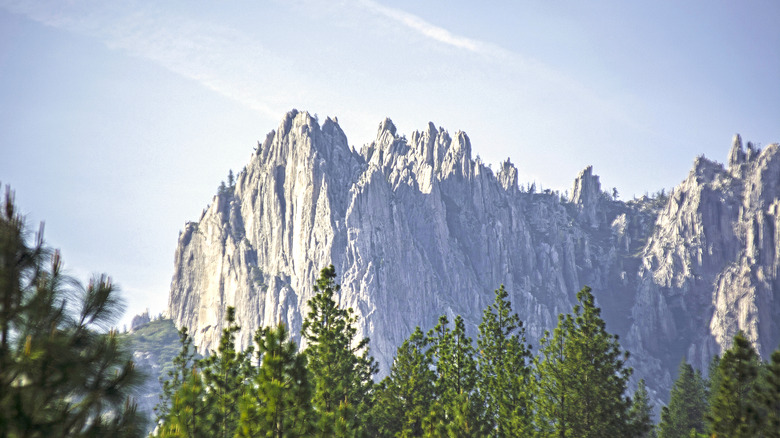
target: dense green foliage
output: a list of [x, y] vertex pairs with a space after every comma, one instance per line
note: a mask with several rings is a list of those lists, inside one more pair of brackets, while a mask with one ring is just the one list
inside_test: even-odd
[[[171, 361], [172, 367], [165, 372], [166, 377], [164, 380], [161, 376], [162, 391], [160, 395], [160, 403], [154, 408], [156, 416], [155, 422], [158, 422], [169, 415], [171, 403], [174, 398], [174, 394], [184, 383], [189, 377], [192, 371], [196, 354], [194, 347], [192, 345], [192, 339], [189, 337], [187, 328], [183, 327], [178, 333], [181, 346], [180, 352]], [[157, 346], [153, 344], [145, 347]]]
[[659, 437], [780, 437], [780, 367], [780, 348], [774, 352], [770, 363], [762, 363], [754, 348], [741, 331], [734, 337], [731, 348], [725, 352], [722, 358], [716, 356], [709, 367], [706, 380], [686, 362], [681, 363], [678, 378], [673, 387], [669, 405], [663, 408], [661, 421], [658, 427]]
[[640, 383], [632, 401], [628, 396], [627, 383], [631, 370], [624, 365], [627, 355], [619, 347], [616, 336], [608, 333], [589, 287], [582, 290], [572, 314], [561, 315], [557, 329], [543, 338], [541, 354], [534, 360], [520, 318], [513, 312], [504, 286], [495, 291], [494, 302], [485, 309], [475, 345], [466, 332], [466, 322], [458, 315], [451, 321], [443, 314], [435, 327], [426, 334], [418, 327], [399, 348], [388, 376], [378, 384], [373, 383], [376, 366], [368, 351], [368, 339], [357, 339], [357, 319], [352, 310], [339, 307], [335, 301], [340, 290], [333, 265], [322, 270], [300, 334], [308, 345], [300, 354], [284, 325], [258, 330], [254, 338], [258, 348], [257, 365], [250, 364], [245, 353], [236, 353], [233, 336], [237, 330], [231, 309], [218, 351], [205, 359], [193, 361], [190, 342], [184, 330], [181, 334], [182, 349], [163, 395], [158, 432], [160, 436], [333, 436], [427, 437], [602, 436], [652, 436], [651, 406], [644, 382]]
[[235, 309], [228, 306], [226, 318], [228, 326], [223, 329], [218, 350], [203, 359], [195, 360], [190, 338], [184, 328], [180, 333], [182, 352], [174, 359], [175, 367], [168, 375], [169, 379], [164, 382], [161, 403], [155, 408], [160, 426], [158, 432], [159, 436], [168, 437], [200, 436], [219, 437], [234, 437], [239, 424], [240, 413], [238, 408], [240, 400], [247, 396], [250, 381], [254, 377], [255, 369], [251, 363], [252, 347], [238, 353], [235, 347], [235, 334], [241, 329], [235, 322]]
[[323, 270], [315, 286], [316, 295], [309, 301], [310, 312], [304, 321], [302, 335], [309, 345], [299, 354], [286, 326], [258, 329], [254, 339], [258, 347], [256, 366], [251, 362], [252, 349], [236, 352], [234, 336], [240, 328], [235, 324], [234, 310], [228, 307], [227, 318], [228, 326], [223, 331], [219, 349], [206, 358], [193, 361], [190, 341], [184, 330], [181, 336], [182, 351], [175, 361], [175, 370], [170, 373], [160, 405], [156, 410], [160, 413], [157, 435], [165, 437], [194, 436], [260, 436], [283, 437], [315, 436], [369, 436], [370, 424], [365, 420], [369, 411], [376, 365], [368, 354], [368, 339], [356, 340], [356, 319], [352, 310], [339, 308], [333, 298], [340, 288], [335, 282], [335, 269], [331, 266]]
[[357, 340], [356, 316], [351, 308], [345, 309], [339, 308], [333, 296], [340, 292], [340, 285], [335, 283], [336, 270], [332, 265], [322, 270], [314, 288], [316, 294], [308, 303], [309, 311], [303, 323], [302, 336], [309, 343], [304, 352], [307, 356], [314, 387], [313, 404], [319, 416], [317, 431], [317, 436], [361, 436], [367, 433], [366, 424], [363, 420], [368, 409], [370, 395], [376, 370], [376, 365], [368, 353], [368, 338]]
[[484, 312], [482, 322], [479, 326], [478, 349], [479, 386], [483, 395], [485, 421], [491, 436], [506, 436], [512, 433], [518, 435], [530, 435], [533, 430], [532, 416], [533, 392], [530, 385], [532, 377], [530, 364], [532, 360], [531, 346], [526, 343], [524, 327], [518, 315], [513, 313], [507, 292], [502, 284], [495, 292], [495, 300]]
[[246, 395], [242, 398], [240, 406], [240, 419], [237, 436], [242, 437], [266, 436], [279, 437], [301, 437], [310, 436], [314, 431], [314, 414], [311, 404], [312, 389], [309, 380], [306, 356], [297, 352], [297, 345], [289, 339], [287, 327], [281, 324], [274, 328], [265, 328], [258, 331], [255, 340], [258, 347], [258, 355], [259, 369]]
[[759, 399], [762, 406], [764, 407], [766, 416], [764, 429], [766, 438], [780, 438], [780, 348], [771, 355], [771, 361], [766, 368], [763, 384], [760, 389]]
[[707, 395], [705, 383], [700, 373], [694, 370], [691, 365], [684, 361], [679, 365], [678, 377], [673, 386], [671, 392], [669, 404], [662, 408], [661, 419], [658, 428], [659, 438], [687, 438], [693, 430], [697, 433], [705, 433], [706, 427], [704, 418], [707, 408]]
[[434, 386], [436, 379], [436, 374], [433, 368], [433, 352], [430, 348], [430, 339], [417, 327], [411, 336], [399, 347], [389, 375], [375, 388], [373, 409], [371, 415], [374, 425], [374, 434], [381, 436], [421, 436], [423, 432], [423, 420], [429, 414], [434, 397]]
[[712, 388], [712, 400], [707, 418], [711, 425], [711, 431], [715, 436], [730, 437], [752, 437], [759, 436], [763, 418], [762, 411], [758, 397], [758, 381], [760, 366], [759, 357], [746, 337], [740, 332], [734, 338], [732, 348], [725, 352], [719, 364], [718, 369], [720, 377], [718, 384]]
[[239, 413], [236, 407], [248, 387], [248, 383], [253, 376], [255, 371], [250, 362], [253, 352], [251, 347], [241, 352], [237, 352], [235, 346], [235, 334], [241, 329], [235, 322], [235, 311], [234, 307], [228, 307], [226, 317], [228, 325], [223, 331], [217, 351], [199, 362], [203, 377], [203, 382], [206, 389], [205, 395], [206, 403], [209, 408], [206, 417], [212, 437], [223, 438], [232, 437], [238, 425]]
[[590, 289], [586, 287], [577, 294], [579, 304], [575, 306], [573, 314], [560, 315], [558, 326], [551, 335], [548, 331], [541, 341], [541, 354], [537, 357], [536, 378], [538, 387], [536, 415], [538, 420], [536, 426], [542, 436], [577, 437], [631, 436], [633, 432], [629, 414], [631, 402], [626, 396], [627, 382], [632, 370], [624, 365], [628, 354], [621, 351], [617, 337], [608, 333]]
[[75, 280], [64, 275], [59, 252], [53, 252], [44, 246], [41, 229], [30, 246], [24, 219], [16, 210], [11, 191], [7, 189], [0, 217], [0, 437], [139, 436], [143, 433], [144, 423], [129, 396], [141, 379], [117, 334], [111, 327], [124, 309], [117, 290], [107, 276], [97, 276], [85, 287]]
[[434, 359], [437, 378], [434, 385], [436, 398], [428, 423], [432, 425], [438, 425], [438, 429], [445, 429], [450, 436], [481, 436], [485, 433], [482, 415], [481, 395], [478, 390], [478, 373], [474, 347], [471, 338], [466, 335], [465, 322], [458, 314], [450, 328], [446, 315], [441, 317], [436, 327], [429, 333], [434, 351]]
[[642, 378], [637, 384], [637, 388], [633, 396], [631, 406], [629, 410], [629, 423], [632, 428], [632, 433], [635, 438], [648, 438], [656, 436], [654, 425], [652, 419], [652, 406], [646, 386], [645, 382]]

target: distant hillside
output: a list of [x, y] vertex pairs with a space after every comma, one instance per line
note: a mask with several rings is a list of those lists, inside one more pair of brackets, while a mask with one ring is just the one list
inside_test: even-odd
[[133, 359], [137, 367], [147, 375], [147, 379], [144, 385], [139, 389], [137, 398], [139, 409], [147, 414], [150, 419], [154, 417], [153, 408], [159, 401], [158, 397], [162, 390], [158, 378], [167, 376], [167, 371], [172, 369], [172, 360], [180, 352], [180, 345], [178, 333], [171, 319], [156, 319], [142, 325], [123, 335], [128, 347], [133, 353]]

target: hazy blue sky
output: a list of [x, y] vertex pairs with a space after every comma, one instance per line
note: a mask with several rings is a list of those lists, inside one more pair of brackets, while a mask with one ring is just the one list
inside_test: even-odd
[[697, 154], [724, 162], [734, 132], [761, 145], [780, 141], [780, 3], [776, 1], [494, 1], [488, 2], [427, 0], [387, 2], [368, 0], [316, 1], [0, 1], [0, 182], [11, 185], [32, 224], [45, 219], [48, 242], [61, 249], [69, 271], [84, 280], [90, 272], [107, 272], [121, 285], [129, 302], [128, 317], [148, 307], [155, 313], [165, 308], [178, 232], [186, 221], [197, 219], [230, 169], [242, 169], [256, 144], [292, 108], [336, 117], [356, 148], [373, 139], [379, 121], [390, 116], [403, 134], [426, 127], [428, 120], [453, 132], [461, 129], [471, 136], [474, 153], [495, 166], [508, 156], [518, 167], [521, 181], [566, 191], [579, 170], [591, 164], [606, 188], [617, 187], [623, 199], [674, 186], [685, 178]]

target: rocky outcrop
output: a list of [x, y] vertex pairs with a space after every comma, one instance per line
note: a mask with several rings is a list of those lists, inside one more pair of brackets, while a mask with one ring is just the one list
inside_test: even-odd
[[151, 318], [147, 309], [144, 313], [136, 315], [132, 318], [130, 330], [131, 332], [151, 322]]
[[684, 354], [700, 365], [727, 345], [735, 330], [745, 330], [763, 353], [775, 347], [779, 335], [769, 316], [779, 314], [771, 294], [777, 278], [776, 236], [780, 177], [776, 145], [760, 151], [733, 150], [728, 169], [703, 158], [697, 159], [690, 176], [668, 196], [621, 202], [602, 192], [598, 178], [588, 166], [574, 181], [571, 201], [552, 191], [522, 191], [516, 169], [508, 159], [495, 173], [472, 155], [472, 143], [463, 131], [452, 135], [432, 124], [406, 138], [388, 118], [379, 125], [375, 140], [355, 152], [335, 120], [327, 119], [321, 125], [306, 112], [291, 111], [257, 149], [233, 186], [217, 195], [198, 221], [187, 224], [179, 237], [168, 311], [177, 326], [188, 326], [200, 351], [216, 349], [227, 306], [235, 306], [237, 321], [243, 328], [239, 342], [246, 347], [255, 328], [282, 321], [298, 334], [319, 269], [334, 263], [342, 286], [339, 302], [354, 309], [360, 317], [359, 335], [371, 337], [371, 350], [385, 373], [399, 344], [418, 326], [431, 328], [440, 314], [462, 314], [473, 334], [494, 289], [504, 283], [533, 343], [555, 324], [558, 313], [569, 312], [582, 285], [592, 286], [610, 331], [620, 334], [638, 372], [658, 389], [669, 390], [671, 374]]
[[599, 204], [601, 199], [604, 195], [601, 190], [601, 187], [598, 176], [592, 173], [592, 166], [587, 166], [577, 177], [574, 182], [572, 190], [572, 201], [577, 207], [579, 214], [578, 218], [587, 223], [594, 228], [598, 228], [600, 223], [604, 222], [604, 213]]
[[735, 136], [727, 167], [702, 157], [697, 158], [687, 179], [670, 194], [668, 203], [659, 215], [654, 229], [641, 255], [640, 284], [632, 312], [633, 321], [627, 344], [642, 358], [635, 365], [642, 374], [656, 375], [669, 385], [673, 375], [668, 373], [683, 356], [700, 369], [705, 369], [712, 356], [723, 352], [739, 330], [745, 333], [765, 359], [778, 345], [780, 334], [776, 320], [780, 310], [774, 291], [778, 289], [778, 203], [780, 199], [780, 155], [776, 143], [760, 151], [751, 144], [744, 150], [739, 136]]

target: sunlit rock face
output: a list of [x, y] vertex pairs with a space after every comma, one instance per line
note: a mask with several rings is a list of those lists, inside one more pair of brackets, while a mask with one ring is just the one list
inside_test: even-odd
[[636, 300], [631, 311], [633, 322], [626, 345], [650, 360], [638, 364], [639, 371], [648, 374], [669, 369], [684, 356], [698, 368], [705, 369], [712, 356], [723, 352], [738, 331], [743, 331], [763, 357], [767, 358], [780, 342], [780, 332], [777, 319], [780, 315], [780, 304], [774, 293], [780, 289], [778, 278], [778, 251], [780, 216], [780, 154], [776, 143], [760, 151], [751, 144], [744, 150], [740, 137], [735, 136], [727, 167], [701, 157], [697, 158], [689, 175], [670, 195], [668, 203], [659, 213], [654, 229], [641, 255], [640, 282]]
[[198, 221], [187, 223], [179, 238], [168, 310], [177, 326], [188, 326], [200, 351], [216, 350], [227, 306], [234, 306], [242, 330], [239, 342], [246, 347], [257, 327], [283, 322], [298, 334], [320, 269], [332, 262], [342, 286], [339, 301], [359, 314], [359, 335], [371, 337], [371, 351], [386, 374], [397, 347], [416, 327], [431, 328], [440, 314], [463, 315], [473, 336], [486, 305], [493, 301], [493, 290], [504, 284], [533, 344], [557, 323], [557, 314], [571, 311], [578, 289], [591, 285], [610, 331], [619, 334], [625, 348], [632, 352], [632, 366], [662, 395], [670, 386], [674, 370], [684, 354], [700, 366], [721, 351], [737, 330], [745, 331], [764, 355], [776, 346], [779, 336], [771, 317], [780, 314], [772, 293], [777, 283], [777, 237], [780, 189], [780, 169], [776, 144], [759, 151], [750, 146], [733, 151], [728, 168], [703, 158], [697, 159], [689, 177], [668, 196], [621, 202], [604, 192], [589, 166], [574, 181], [571, 200], [555, 192], [518, 187], [518, 171], [507, 159], [496, 172], [472, 155], [472, 144], [464, 132], [452, 134], [432, 124], [406, 137], [387, 119], [380, 123], [375, 140], [356, 152], [335, 120], [327, 119], [321, 125], [306, 112], [291, 111], [258, 147], [247, 166], [237, 176], [234, 188], [216, 196]]

